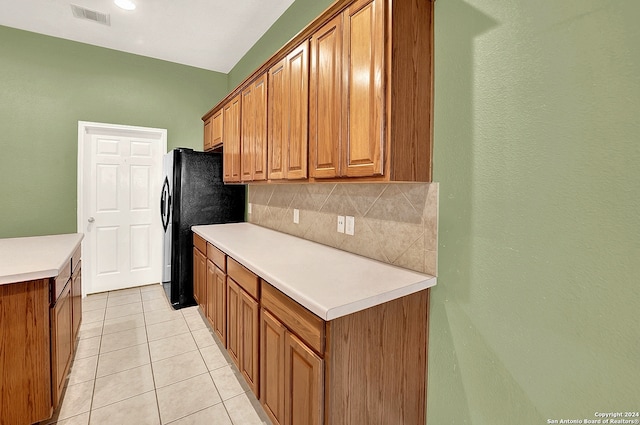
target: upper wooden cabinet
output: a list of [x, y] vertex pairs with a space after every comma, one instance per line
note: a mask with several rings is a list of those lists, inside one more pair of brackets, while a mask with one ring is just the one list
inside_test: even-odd
[[223, 153], [223, 178], [224, 182], [241, 182], [240, 172], [241, 160], [241, 142], [240, 138], [241, 112], [241, 95], [238, 94], [224, 105], [222, 109], [223, 125], [223, 144], [224, 148]]
[[212, 122], [211, 127], [211, 148], [216, 148], [222, 145], [223, 131], [223, 117], [222, 110], [217, 111], [211, 118]]
[[241, 168], [241, 181], [258, 181], [267, 179], [267, 75], [266, 73], [250, 84], [242, 92], [242, 102], [241, 149], [242, 153]]
[[[373, 181], [432, 181], [433, 29], [433, 1], [351, 0], [338, 0], [252, 74], [222, 102], [202, 118], [206, 121], [233, 97], [251, 90], [255, 79], [266, 72], [268, 91], [267, 98], [268, 180], [304, 179], [308, 180], [358, 178]], [[262, 152], [255, 154], [244, 149], [242, 181], [262, 180], [251, 175], [252, 162], [257, 160]], [[255, 129], [250, 125], [245, 132], [243, 125], [242, 144], [250, 147]], [[251, 102], [255, 96], [250, 92]]]
[[212, 127], [213, 117], [209, 117], [204, 123], [204, 140], [203, 147], [205, 151], [211, 150], [212, 148]]
[[268, 179], [302, 179], [307, 178], [308, 126], [308, 92], [309, 70], [308, 59], [309, 42], [305, 41], [294, 49], [269, 70], [268, 121]]

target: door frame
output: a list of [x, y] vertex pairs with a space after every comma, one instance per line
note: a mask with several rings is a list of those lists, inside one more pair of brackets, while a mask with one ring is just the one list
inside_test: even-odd
[[[158, 162], [161, 170], [163, 161], [162, 157], [167, 151], [167, 130], [165, 129], [103, 123], [78, 121], [78, 150], [77, 159], [78, 163], [77, 174], [77, 233], [84, 233], [84, 225], [88, 219], [88, 213], [84, 196], [84, 187], [85, 183], [84, 174], [90, 164], [85, 164], [85, 150], [90, 147], [85, 147], [91, 140], [91, 135], [132, 136], [157, 141], [160, 145]], [[82, 275], [82, 297], [87, 296], [87, 289], [93, 286], [90, 272], [94, 266], [91, 262], [91, 256], [87, 244], [82, 243], [82, 249], [83, 266], [81, 271]], [[162, 224], [153, 225], [152, 230], [162, 233]], [[158, 261], [159, 266], [162, 267], [162, 261]], [[162, 268], [158, 272], [162, 277]]]

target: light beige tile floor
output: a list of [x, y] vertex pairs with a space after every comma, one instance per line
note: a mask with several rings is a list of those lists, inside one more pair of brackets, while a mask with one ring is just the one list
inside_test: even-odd
[[86, 296], [83, 300], [83, 320], [80, 328], [78, 348], [69, 376], [61, 405], [47, 424], [74, 425], [128, 424], [217, 425], [254, 425], [270, 424], [254, 395], [244, 381], [224, 349], [214, 337], [209, 326], [196, 306], [175, 311], [170, 307], [160, 284]]

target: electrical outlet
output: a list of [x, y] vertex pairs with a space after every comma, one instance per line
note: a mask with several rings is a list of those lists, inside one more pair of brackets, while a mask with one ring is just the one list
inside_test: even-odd
[[249, 203], [247, 205], [247, 213], [250, 214], [252, 213], [252, 205], [253, 204]]
[[337, 225], [337, 232], [340, 233], [345, 233], [345, 217], [343, 216], [338, 216]]
[[293, 221], [295, 224], [299, 224], [299, 209], [294, 209], [293, 212]]
[[346, 216], [346, 234], [349, 235], [354, 235], [355, 229], [355, 218], [352, 216]]

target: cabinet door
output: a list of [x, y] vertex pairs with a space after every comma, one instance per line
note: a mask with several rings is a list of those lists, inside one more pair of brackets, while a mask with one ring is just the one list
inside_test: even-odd
[[383, 70], [384, 48], [384, 0], [359, 0], [348, 7], [344, 14], [344, 40], [345, 88], [344, 92], [346, 109], [347, 129], [343, 159], [343, 175], [351, 177], [383, 175], [384, 161], [384, 98], [383, 85], [384, 75]]
[[319, 425], [323, 423], [324, 396], [323, 391], [323, 360], [319, 357], [301, 341], [291, 333], [286, 332], [285, 339], [285, 425]]
[[239, 299], [240, 303], [239, 309], [240, 347], [239, 359], [240, 363], [239, 369], [257, 398], [259, 395], [259, 360], [258, 356], [259, 348], [259, 306], [257, 301], [252, 298], [249, 294], [241, 290]]
[[255, 125], [254, 132], [254, 151], [253, 174], [253, 181], [267, 180], [267, 77], [266, 73], [254, 83], [253, 88], [254, 93], [253, 98], [254, 121]]
[[268, 179], [283, 179], [286, 177], [285, 172], [285, 167], [287, 152], [288, 116], [288, 109], [286, 93], [286, 57], [269, 69], [268, 106]]
[[241, 154], [240, 139], [241, 95], [239, 94], [223, 106], [223, 142], [224, 146], [223, 155], [224, 182], [241, 182], [240, 174]]
[[[195, 301], [202, 307], [204, 305], [205, 301], [206, 263], [206, 256], [196, 248], [194, 248], [193, 255], [193, 293]], [[203, 307], [203, 311], [206, 312]]]
[[75, 345], [82, 316], [82, 302], [81, 295], [82, 297], [81, 270], [81, 265], [79, 264], [73, 273], [72, 280], [71, 294], [72, 300], [72, 342], [75, 347]]
[[218, 110], [212, 117], [212, 126], [211, 135], [212, 143], [211, 141], [212, 148], [218, 147], [218, 146], [222, 145], [223, 141], [223, 113], [222, 109]]
[[210, 150], [212, 147], [212, 117], [209, 117], [204, 123], [204, 141], [203, 146], [205, 151]]
[[311, 39], [311, 62], [309, 112], [309, 138], [310, 176], [317, 178], [328, 178], [340, 176], [340, 154], [344, 129], [342, 122], [342, 86], [343, 32], [342, 23], [343, 17], [341, 13], [314, 33]]
[[262, 308], [261, 315], [261, 322], [260, 337], [261, 341], [260, 354], [260, 401], [265, 411], [273, 423], [277, 425], [284, 425], [284, 382], [285, 338], [286, 328], [266, 310]]
[[216, 266], [215, 271], [214, 291], [215, 293], [214, 298], [213, 329], [225, 347], [227, 347], [227, 305], [226, 274]]
[[255, 159], [255, 110], [253, 104], [253, 99], [255, 95], [253, 84], [251, 84], [242, 91], [241, 148], [241, 181], [252, 181]]
[[309, 42], [305, 41], [286, 57], [287, 96], [289, 127], [287, 142], [288, 149], [285, 175], [286, 179], [302, 179], [307, 178], [308, 156], [308, 91], [309, 71], [308, 58]]
[[240, 295], [241, 289], [232, 279], [228, 278], [227, 283], [227, 350], [230, 356], [238, 368], [240, 368], [239, 358], [240, 348], [240, 337], [239, 314]]
[[69, 280], [51, 311], [51, 325], [52, 333], [51, 337], [52, 345], [52, 362], [53, 394], [54, 408], [58, 405], [65, 382], [65, 378], [70, 364], [73, 349], [72, 334], [72, 312], [71, 289], [71, 280]]
[[205, 284], [206, 288], [204, 292], [206, 299], [204, 312], [209, 322], [213, 325], [215, 321], [215, 297], [216, 266], [211, 260], [206, 260], [206, 275]]

